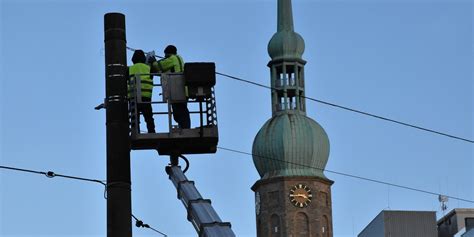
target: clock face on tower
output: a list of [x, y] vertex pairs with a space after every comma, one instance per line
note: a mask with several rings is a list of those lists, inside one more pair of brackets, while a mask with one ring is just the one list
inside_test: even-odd
[[294, 206], [302, 208], [306, 207], [311, 203], [312, 197], [312, 193], [310, 188], [303, 184], [297, 184], [290, 189], [289, 193], [289, 197], [290, 201]]

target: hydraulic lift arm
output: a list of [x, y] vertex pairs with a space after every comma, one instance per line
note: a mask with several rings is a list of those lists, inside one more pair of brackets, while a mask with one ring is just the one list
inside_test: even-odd
[[220, 218], [212, 206], [210, 199], [203, 199], [202, 197], [196, 188], [193, 181], [189, 181], [179, 166], [174, 165], [166, 166], [166, 171], [169, 176], [169, 178], [177, 189], [178, 197], [182, 202], [187, 210], [187, 218], [193, 225], [200, 237], [235, 237], [235, 235], [231, 229], [231, 224], [228, 222], [222, 222]]

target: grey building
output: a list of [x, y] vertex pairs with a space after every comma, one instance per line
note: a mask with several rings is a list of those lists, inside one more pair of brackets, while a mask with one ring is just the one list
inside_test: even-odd
[[436, 220], [436, 213], [433, 211], [397, 211], [385, 210], [380, 213], [359, 233], [358, 237], [437, 237]]
[[467, 232], [461, 235], [461, 237], [474, 237], [474, 228], [467, 231]]
[[474, 218], [467, 217], [466, 219], [465, 217], [465, 228], [466, 232], [461, 235], [461, 237], [474, 237]]
[[453, 237], [457, 234], [462, 231], [466, 232], [463, 237], [469, 236], [469, 237], [473, 235], [472, 230], [474, 226], [474, 209], [470, 208], [455, 208], [443, 217], [437, 222], [438, 228], [438, 237]]

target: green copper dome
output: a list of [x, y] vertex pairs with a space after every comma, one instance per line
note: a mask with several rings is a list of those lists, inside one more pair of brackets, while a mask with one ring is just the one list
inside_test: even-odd
[[273, 117], [265, 123], [256, 136], [253, 143], [253, 161], [262, 179], [279, 176], [317, 176], [322, 178], [326, 178], [323, 172], [329, 157], [329, 140], [327, 135], [323, 128], [316, 122], [310, 118], [300, 114], [285, 113]]
[[303, 52], [304, 54], [305, 44], [303, 38], [297, 33], [293, 31], [288, 31], [280, 31], [275, 33], [271, 39], [268, 45], [268, 50], [269, 56], [274, 60], [285, 59], [292, 58], [290, 59], [298, 58], [302, 58]]

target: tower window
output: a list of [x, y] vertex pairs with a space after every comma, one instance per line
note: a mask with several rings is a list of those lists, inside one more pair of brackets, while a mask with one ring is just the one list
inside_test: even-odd
[[330, 206], [329, 205], [329, 201], [328, 194], [325, 192], [320, 192], [320, 196], [322, 201], [322, 204], [326, 207]]
[[323, 217], [322, 234], [323, 237], [327, 237], [331, 236], [329, 234], [329, 221], [327, 216], [325, 214]]
[[278, 215], [274, 214], [271, 217], [271, 237], [279, 237], [281, 236], [280, 223], [280, 219]]
[[272, 93], [272, 105], [273, 107], [272, 112], [277, 112], [285, 110], [292, 110], [305, 111], [304, 85], [304, 81], [303, 66], [298, 63], [283, 62], [282, 64], [273, 65], [271, 69], [272, 85], [275, 89]]
[[285, 101], [285, 97], [280, 97], [280, 103], [279, 110], [283, 110], [287, 109], [287, 102]]
[[299, 66], [298, 66], [298, 79], [299, 87], [303, 87], [304, 85], [304, 74], [303, 67]]
[[295, 83], [294, 73], [288, 73], [288, 84], [289, 86], [293, 86], [297, 83]]
[[257, 223], [257, 236], [263, 236], [262, 225], [260, 218]]
[[294, 109], [296, 108], [296, 104], [294, 100], [294, 97], [288, 97], [289, 103], [289, 109]]
[[280, 86], [281, 87], [285, 85], [285, 78], [283, 73], [279, 73], [279, 77], [277, 81], [277, 86]]
[[295, 222], [295, 228], [294, 228], [296, 236], [297, 237], [308, 237], [310, 236], [309, 223], [309, 219], [307, 215], [303, 212], [298, 212], [295, 217], [294, 224]]
[[298, 95], [300, 99], [299, 98], [300, 106], [300, 110], [305, 111], [305, 100], [303, 99], [304, 95], [303, 91], [299, 91], [299, 95]]

